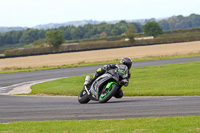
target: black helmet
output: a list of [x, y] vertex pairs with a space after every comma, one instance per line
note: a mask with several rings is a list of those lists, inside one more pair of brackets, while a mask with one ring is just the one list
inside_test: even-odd
[[120, 63], [125, 65], [129, 68], [127, 69], [130, 69], [132, 65], [132, 60], [128, 57], [123, 57], [120, 62]]

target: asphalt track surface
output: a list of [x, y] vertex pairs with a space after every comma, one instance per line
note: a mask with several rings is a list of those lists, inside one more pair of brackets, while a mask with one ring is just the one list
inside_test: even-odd
[[[104, 104], [100, 104], [97, 102], [90, 102], [87, 104], [82, 105], [77, 102], [77, 97], [48, 97], [26, 96], [10, 96], [0, 95], [0, 123], [4, 123], [18, 121], [28, 121], [55, 120], [75, 120], [98, 119], [104, 119], [127, 118], [147, 117], [156, 116], [160, 117], [163, 116], [179, 116], [196, 115], [200, 115], [200, 96], [176, 97], [126, 97], [119, 99], [112, 98], [108, 103]], [[31, 72], [27, 72], [7, 74], [0, 74], [0, 93], [4, 93], [9, 91], [18, 86], [19, 86], [36, 81], [66, 77], [91, 73], [95, 72], [96, 69], [102, 66], [94, 66], [71, 68], [59, 69], [39, 71]], [[200, 57], [191, 57], [189, 58], [170, 59], [162, 60], [136, 62], [133, 63], [133, 68], [158, 65], [179, 63], [200, 61]]]

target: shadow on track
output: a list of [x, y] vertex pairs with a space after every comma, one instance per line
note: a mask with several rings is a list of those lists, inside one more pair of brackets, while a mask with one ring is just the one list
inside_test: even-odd
[[110, 104], [123, 103], [127, 103], [134, 102], [145, 101], [143, 100], [134, 100], [136, 99], [132, 100], [134, 99], [129, 100], [125, 100], [115, 99], [117, 100], [112, 100], [105, 103], [100, 103], [97, 101], [92, 101], [87, 104]]

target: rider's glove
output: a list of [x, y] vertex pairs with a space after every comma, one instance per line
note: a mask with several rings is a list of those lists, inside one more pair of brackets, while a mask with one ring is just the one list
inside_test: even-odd
[[127, 86], [128, 86], [128, 82], [129, 83], [127, 79], [123, 79], [121, 82], [122, 85]]

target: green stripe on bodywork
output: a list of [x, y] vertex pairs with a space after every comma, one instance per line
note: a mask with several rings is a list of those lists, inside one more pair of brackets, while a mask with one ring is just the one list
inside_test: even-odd
[[112, 84], [114, 84], [119, 85], [115, 82], [110, 82], [106, 87], [106, 88], [110, 88]]

